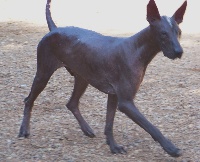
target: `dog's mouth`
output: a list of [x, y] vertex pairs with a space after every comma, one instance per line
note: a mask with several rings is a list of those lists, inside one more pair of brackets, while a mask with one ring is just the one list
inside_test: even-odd
[[183, 54], [183, 53], [181, 50], [180, 52], [168, 53], [164, 53], [164, 56], [168, 58], [173, 60], [177, 59], [181, 59]]
[[164, 56], [172, 60], [179, 59], [181, 59], [182, 56], [170, 55], [165, 55], [164, 53]]

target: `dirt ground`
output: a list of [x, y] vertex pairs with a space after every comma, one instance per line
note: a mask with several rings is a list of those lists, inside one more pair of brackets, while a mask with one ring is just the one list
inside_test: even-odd
[[[165, 153], [158, 143], [154, 142], [150, 135], [143, 130], [124, 115], [118, 111], [115, 118], [114, 131], [115, 137], [119, 144], [123, 145], [127, 151], [127, 155], [112, 155], [108, 147], [105, 142], [104, 130], [106, 110], [106, 95], [98, 91], [92, 87], [89, 87], [81, 100], [80, 106], [81, 112], [95, 132], [96, 137], [91, 139], [83, 135], [77, 122], [74, 117], [65, 106], [70, 96], [73, 86], [73, 77], [64, 69], [59, 69], [52, 77], [47, 86], [36, 101], [33, 110], [31, 121], [31, 136], [27, 139], [22, 139], [17, 137], [22, 117], [24, 104], [23, 99], [28, 95], [36, 70], [36, 48], [39, 41], [47, 31], [47, 26], [38, 26], [21, 22], [0, 22], [0, 131], [0, 161], [5, 162], [16, 162], [23, 161], [34, 162], [38, 161], [43, 162], [57, 161], [66, 162], [90, 162], [88, 161], [103, 162], [149, 161], [156, 162], [198, 162], [200, 158], [200, 52], [200, 35], [183, 34], [181, 42], [184, 49], [184, 55], [182, 59], [173, 61], [168, 59], [160, 52], [149, 66], [143, 82], [135, 99], [135, 103], [147, 118], [162, 131], [164, 135], [174, 142], [177, 146], [183, 150], [183, 155], [178, 158], [173, 158]], [[124, 34], [125, 37], [131, 34]]]

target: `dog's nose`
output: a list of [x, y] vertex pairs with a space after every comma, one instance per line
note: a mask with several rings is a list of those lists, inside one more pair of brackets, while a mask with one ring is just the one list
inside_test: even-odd
[[178, 58], [181, 58], [183, 53], [183, 49], [181, 48], [175, 48], [175, 53]]

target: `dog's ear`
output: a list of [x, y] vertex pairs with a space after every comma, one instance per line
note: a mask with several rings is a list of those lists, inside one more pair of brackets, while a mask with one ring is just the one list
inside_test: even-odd
[[151, 24], [152, 24], [156, 21], [161, 19], [158, 9], [154, 0], [150, 0], [147, 6], [147, 21]]
[[187, 0], [186, 0], [178, 10], [174, 13], [173, 17], [174, 19], [177, 23], [178, 24], [179, 24], [183, 21], [183, 17], [187, 6]]

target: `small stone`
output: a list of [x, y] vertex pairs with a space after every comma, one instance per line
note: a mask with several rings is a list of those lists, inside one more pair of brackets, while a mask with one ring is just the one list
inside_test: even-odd
[[28, 41], [26, 41], [22, 44], [27, 45], [28, 43]]
[[24, 88], [28, 86], [25, 84], [20, 85], [21, 88]]

